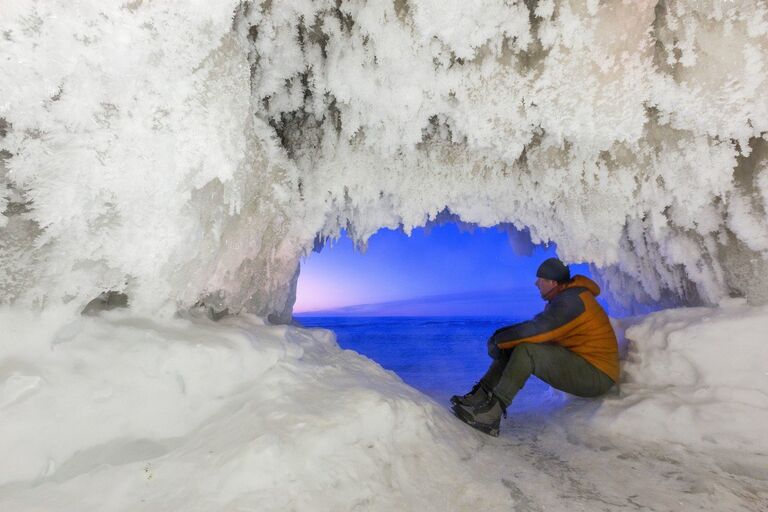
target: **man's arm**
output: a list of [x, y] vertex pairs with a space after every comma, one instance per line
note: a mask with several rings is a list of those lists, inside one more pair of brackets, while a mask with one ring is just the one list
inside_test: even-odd
[[540, 343], [553, 341], [571, 329], [571, 323], [585, 311], [584, 304], [576, 294], [570, 297], [565, 297], [547, 305], [544, 311], [540, 313], [530, 320], [499, 329], [491, 337], [488, 343], [489, 352], [494, 349], [509, 349], [520, 343]]

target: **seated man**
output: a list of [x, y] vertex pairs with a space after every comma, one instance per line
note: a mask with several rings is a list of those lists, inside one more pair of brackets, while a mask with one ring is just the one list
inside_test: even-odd
[[549, 258], [538, 267], [536, 284], [543, 299], [548, 302], [543, 312], [537, 315], [531, 320], [498, 329], [488, 340], [488, 351], [493, 360], [487, 372], [468, 394], [451, 398], [455, 414], [462, 420], [477, 429], [494, 436], [498, 436], [500, 419], [515, 396], [531, 375], [535, 375], [553, 387], [581, 397], [595, 397], [609, 390], [619, 378], [619, 365], [617, 339], [607, 315], [595, 298], [601, 291], [596, 283], [589, 278], [579, 275], [571, 278], [569, 268], [556, 258]]

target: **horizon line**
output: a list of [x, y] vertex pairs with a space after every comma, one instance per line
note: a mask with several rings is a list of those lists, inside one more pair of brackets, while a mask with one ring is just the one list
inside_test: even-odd
[[[309, 310], [294, 311], [293, 315], [328, 313], [340, 314], [349, 313], [364, 313], [366, 309], [378, 309], [385, 308], [446, 304], [451, 304], [455, 305], [462, 302], [473, 300], [477, 302], [484, 299], [499, 303], [503, 300], [521, 305], [529, 305], [529, 298], [515, 300], [515, 295], [519, 294], [521, 290], [525, 290], [529, 288], [521, 284], [510, 288], [491, 290], [482, 290], [421, 296], [411, 298], [369, 303], [353, 304], [335, 307]], [[451, 314], [439, 315], [422, 315], [414, 314], [404, 315], [400, 314], [395, 316], [456, 316]], [[379, 314], [372, 314], [368, 316], [388, 316]], [[497, 316], [499, 315], [473, 315], [471, 316]], [[532, 294], [537, 293], [531, 289]]]

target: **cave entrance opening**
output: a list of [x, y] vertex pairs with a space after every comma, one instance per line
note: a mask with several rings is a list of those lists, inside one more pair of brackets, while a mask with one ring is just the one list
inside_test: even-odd
[[[334, 330], [340, 347], [357, 351], [396, 373], [407, 383], [444, 404], [450, 395], [468, 390], [487, 368], [486, 339], [499, 327], [529, 318], [543, 309], [544, 304], [534, 285], [536, 269], [543, 259], [557, 255], [555, 244], [546, 246], [531, 243], [528, 233], [506, 226], [487, 228], [468, 227], [456, 221], [414, 229], [409, 237], [401, 230], [381, 229], [369, 239], [365, 251], [358, 251], [347, 235], [326, 243], [321, 250], [310, 255], [301, 263], [294, 314], [297, 323], [307, 327], [321, 327]], [[559, 394], [551, 393], [545, 384], [532, 377], [513, 405], [513, 409], [541, 408], [562, 402]], [[571, 265], [572, 272], [590, 276], [588, 265]]]

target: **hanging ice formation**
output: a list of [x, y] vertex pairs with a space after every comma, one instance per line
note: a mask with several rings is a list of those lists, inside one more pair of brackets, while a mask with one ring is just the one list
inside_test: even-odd
[[615, 300], [625, 303], [713, 303], [731, 294], [764, 303], [768, 296], [768, 11], [765, 0], [578, 1], [431, 0], [382, 2], [351, 0], [129, 2], [28, 1], [5, 2], [0, 15], [0, 301], [44, 305], [63, 301], [80, 307], [105, 290], [127, 293], [134, 308], [169, 312], [201, 302], [233, 312], [245, 309], [280, 321], [290, 318], [299, 260], [319, 240], [348, 229], [361, 246], [378, 228], [402, 225], [406, 231], [429, 222], [446, 209], [469, 223], [529, 228], [533, 242], [556, 241], [563, 259], [592, 262]]

